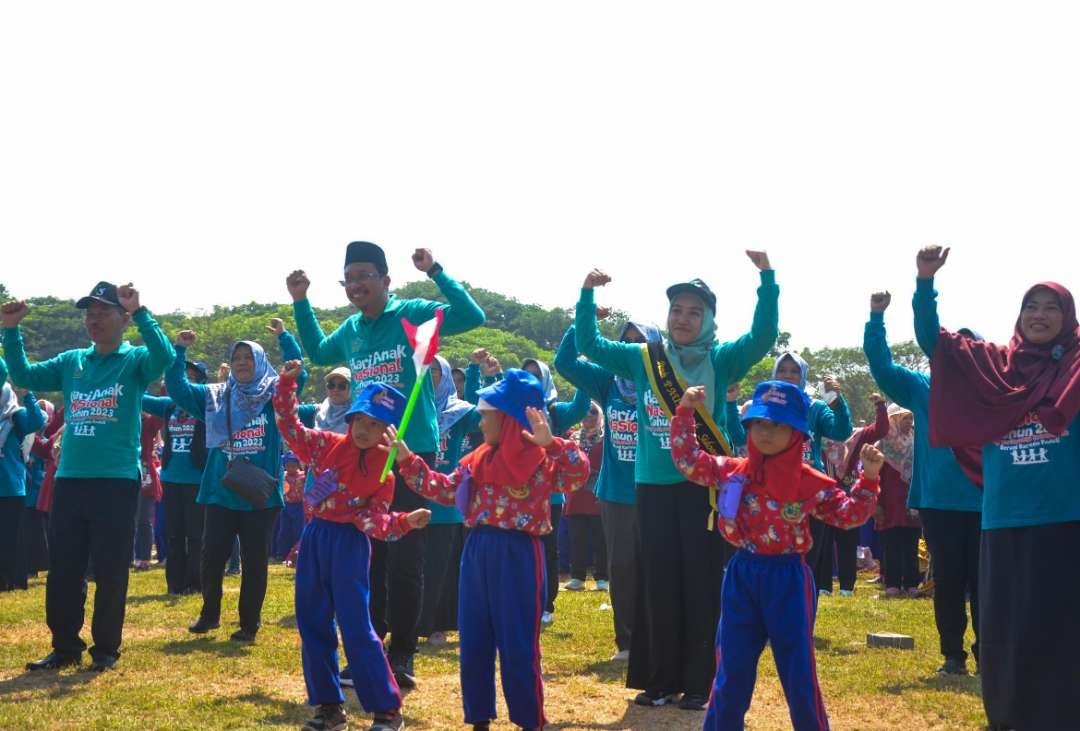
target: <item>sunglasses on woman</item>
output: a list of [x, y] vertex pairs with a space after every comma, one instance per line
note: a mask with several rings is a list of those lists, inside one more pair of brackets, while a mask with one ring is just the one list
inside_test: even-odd
[[348, 388], [348, 384], [345, 381], [335, 380], [326, 382], [326, 388], [329, 390], [345, 390]]

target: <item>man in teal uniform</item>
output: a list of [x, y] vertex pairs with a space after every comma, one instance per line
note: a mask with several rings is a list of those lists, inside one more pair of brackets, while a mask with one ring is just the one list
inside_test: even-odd
[[[69, 350], [36, 365], [28, 361], [19, 325], [29, 311], [26, 302], [8, 302], [0, 309], [5, 353], [12, 383], [28, 389], [63, 392], [66, 422], [51, 515], [50, 569], [46, 587], [46, 620], [52, 634], [53, 653], [27, 666], [31, 671], [79, 664], [86, 646], [80, 637], [87, 587], [84, 579], [89, 558], [94, 566], [96, 589], [91, 634], [95, 645], [89, 649], [95, 672], [110, 669], [119, 659], [134, 534], [134, 517], [140, 485], [140, 448], [142, 399], [148, 385], [159, 378], [175, 356], [172, 346], [130, 283], [120, 287], [102, 281], [75, 305], [85, 311], [84, 323], [92, 344], [89, 348]], [[145, 345], [133, 346], [122, 338], [125, 331], [133, 320]]]

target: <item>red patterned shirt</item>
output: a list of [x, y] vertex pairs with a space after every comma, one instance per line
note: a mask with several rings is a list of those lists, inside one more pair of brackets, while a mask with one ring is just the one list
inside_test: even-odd
[[[810, 515], [838, 528], [856, 527], [866, 522], [874, 512], [879, 491], [879, 481], [861, 476], [848, 495], [833, 482], [823, 476], [818, 490], [797, 500], [781, 504], [752, 483], [744, 485], [734, 520], [719, 515], [718, 525], [727, 541], [749, 552], [772, 555], [808, 552], [812, 545], [809, 523]], [[694, 430], [693, 412], [680, 406], [671, 424], [671, 446], [674, 463], [687, 479], [698, 484], [723, 490], [724, 485], [745, 462], [745, 458], [714, 457], [700, 449]]]
[[[511, 530], [518, 530], [538, 537], [552, 531], [549, 499], [552, 492], [569, 492], [577, 489], [587, 482], [590, 472], [589, 460], [576, 442], [555, 437], [553, 443], [544, 449], [547, 456], [523, 487], [489, 484], [471, 484], [468, 506], [464, 514], [464, 524], [470, 528], [485, 525]], [[399, 467], [399, 473], [408, 487], [424, 497], [443, 505], [454, 506], [458, 487], [466, 473], [465, 467], [459, 467], [449, 474], [443, 474], [430, 469], [425, 462], [414, 454], [411, 460]]]
[[351, 523], [373, 538], [386, 541], [396, 540], [411, 530], [405, 513], [390, 513], [389, 508], [393, 496], [394, 476], [389, 474], [386, 483], [378, 483], [386, 453], [376, 450], [360, 450], [353, 441], [351, 435], [308, 429], [299, 421], [295, 379], [281, 376], [273, 398], [277, 428], [293, 453], [313, 471], [316, 480], [336, 480], [336, 489], [317, 504], [311, 512], [311, 517], [342, 523]]

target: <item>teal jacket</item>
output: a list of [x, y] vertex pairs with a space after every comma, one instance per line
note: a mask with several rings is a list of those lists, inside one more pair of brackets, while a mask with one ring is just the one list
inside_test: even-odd
[[[27, 496], [28, 470], [22, 452], [22, 442], [28, 436], [36, 433], [44, 427], [46, 421], [44, 413], [38, 405], [36, 397], [33, 392], [27, 392], [23, 398], [23, 407], [14, 412], [11, 419], [12, 427], [0, 449], [0, 497], [23, 497]], [[0, 387], [5, 382], [0, 379]]]

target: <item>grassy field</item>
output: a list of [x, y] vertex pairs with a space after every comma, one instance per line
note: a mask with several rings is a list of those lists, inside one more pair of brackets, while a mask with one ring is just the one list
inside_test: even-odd
[[[199, 598], [166, 596], [161, 569], [132, 575], [123, 656], [116, 671], [101, 675], [69, 670], [58, 673], [26, 674], [22, 665], [47, 653], [50, 639], [44, 623], [44, 581], [35, 581], [29, 592], [0, 594], [0, 728], [100, 729], [297, 728], [309, 717], [300, 662], [300, 644], [294, 621], [292, 571], [274, 566], [257, 645], [240, 646], [226, 639], [235, 627], [239, 579], [226, 578], [223, 628], [202, 639], [185, 631], [199, 610]], [[877, 592], [862, 582], [855, 598], [822, 598], [817, 627], [818, 670], [833, 729], [977, 729], [984, 723], [977, 678], [937, 678], [939, 659], [930, 600], [877, 600]], [[544, 631], [543, 646], [548, 718], [552, 729], [699, 729], [703, 714], [670, 708], [642, 710], [631, 703], [633, 692], [623, 688], [623, 666], [607, 661], [614, 649], [606, 593], [559, 593], [555, 623]], [[441, 648], [423, 647], [416, 666], [421, 686], [405, 698], [405, 713], [409, 729], [462, 728], [457, 673], [457, 645], [453, 642]], [[785, 704], [770, 653], [766, 649], [747, 726], [754, 730], [790, 728]], [[915, 651], [871, 650], [864, 645], [867, 631], [898, 631], [916, 637]], [[366, 728], [368, 721], [350, 696], [351, 728]], [[511, 729], [501, 705], [500, 720], [492, 728]]]

